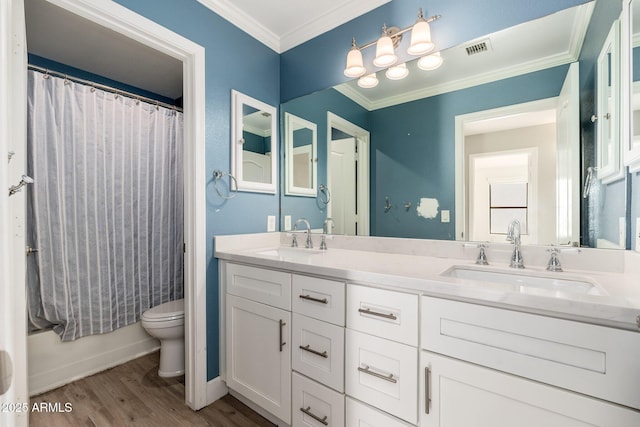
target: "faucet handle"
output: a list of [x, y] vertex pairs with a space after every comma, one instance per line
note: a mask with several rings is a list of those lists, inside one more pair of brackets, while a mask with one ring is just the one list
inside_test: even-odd
[[489, 265], [485, 251], [485, 250], [488, 246], [482, 243], [478, 245], [479, 251], [478, 256], [475, 263], [479, 265]]
[[560, 260], [559, 261], [558, 254], [560, 253], [560, 249], [556, 247], [552, 247], [552, 248], [548, 250], [551, 254], [551, 258], [549, 260], [546, 270], [556, 272], [561, 272], [563, 271]]
[[291, 247], [297, 247], [298, 245], [296, 235], [294, 232], [292, 235], [292, 238]]

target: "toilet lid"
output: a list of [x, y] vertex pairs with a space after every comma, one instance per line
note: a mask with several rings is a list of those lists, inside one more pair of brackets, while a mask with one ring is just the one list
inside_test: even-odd
[[180, 299], [158, 305], [144, 312], [142, 316], [145, 320], [154, 321], [182, 318], [184, 317], [184, 299]]

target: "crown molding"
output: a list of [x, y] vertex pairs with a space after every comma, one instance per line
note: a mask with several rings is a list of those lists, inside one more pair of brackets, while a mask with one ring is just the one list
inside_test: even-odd
[[392, 0], [358, 0], [352, 1], [328, 11], [318, 16], [314, 16], [308, 21], [300, 20], [300, 24], [295, 28], [281, 35], [270, 30], [237, 6], [230, 0], [197, 0], [203, 5], [279, 54], [299, 45], [382, 5]]
[[229, 1], [225, 0], [199, 0], [197, 1], [206, 7], [265, 45], [276, 52], [281, 54], [280, 47], [280, 37], [271, 31], [254, 18], [248, 15], [242, 10]]

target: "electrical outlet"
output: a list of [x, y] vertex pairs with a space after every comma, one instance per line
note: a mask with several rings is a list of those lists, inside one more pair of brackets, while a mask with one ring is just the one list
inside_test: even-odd
[[267, 231], [270, 232], [275, 232], [276, 230], [276, 217], [273, 215], [269, 215], [267, 218]]
[[441, 222], [444, 223], [449, 223], [450, 221], [450, 211], [448, 210], [442, 210], [441, 213]]
[[626, 219], [623, 217], [619, 217], [619, 244], [621, 248], [625, 248], [626, 246]]
[[637, 219], [636, 217], [635, 237], [635, 250], [636, 252], [640, 252], [640, 217], [638, 217]]
[[291, 215], [286, 215], [284, 218], [284, 231], [290, 231], [292, 228], [292, 219]]

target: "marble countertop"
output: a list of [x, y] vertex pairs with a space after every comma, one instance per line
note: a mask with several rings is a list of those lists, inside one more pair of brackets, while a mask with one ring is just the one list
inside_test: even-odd
[[[223, 236], [221, 241], [216, 240], [215, 256], [220, 259], [307, 274], [335, 278], [350, 283], [357, 283], [486, 305], [624, 329], [640, 332], [638, 321], [640, 314], [640, 277], [628, 272], [581, 270], [569, 269], [556, 273], [546, 271], [544, 267], [532, 265], [523, 270], [510, 269], [506, 263], [494, 262], [487, 266], [477, 266], [472, 260], [466, 259], [338, 248], [324, 250], [284, 247], [272, 236], [259, 234], [252, 238], [246, 236]], [[591, 283], [600, 295], [588, 294], [562, 290], [558, 288], [549, 289], [451, 277], [445, 274], [454, 267], [469, 269], [582, 281]]]

